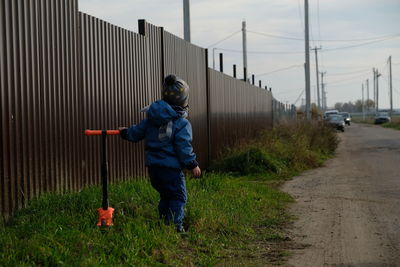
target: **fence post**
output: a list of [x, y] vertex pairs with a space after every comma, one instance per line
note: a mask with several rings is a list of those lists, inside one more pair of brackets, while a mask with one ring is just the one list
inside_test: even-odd
[[252, 85], [256, 84], [255, 83], [255, 75], [253, 73], [252, 78]]
[[223, 53], [219, 53], [219, 62], [220, 72], [223, 72]]
[[234, 64], [233, 67], [233, 77], [236, 78], [236, 64]]

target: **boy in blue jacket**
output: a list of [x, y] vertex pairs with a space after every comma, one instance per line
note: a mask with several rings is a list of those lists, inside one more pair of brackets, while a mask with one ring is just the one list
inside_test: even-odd
[[162, 100], [155, 101], [148, 107], [143, 110], [147, 113], [147, 118], [143, 120], [137, 125], [121, 129], [121, 137], [127, 141], [137, 142], [143, 139], [145, 140], [145, 163], [148, 168], [151, 184], [160, 193], [160, 199], [158, 207], [160, 217], [175, 224], [178, 232], [184, 232], [183, 224], [184, 210], [187, 199], [185, 180], [182, 170], [186, 168], [192, 171], [193, 175], [197, 177], [201, 176], [201, 171], [196, 160], [196, 156], [191, 145], [192, 139], [192, 130], [190, 122], [186, 119], [188, 106], [189, 88], [185, 81], [173, 75], [169, 75], [164, 80], [162, 92]]

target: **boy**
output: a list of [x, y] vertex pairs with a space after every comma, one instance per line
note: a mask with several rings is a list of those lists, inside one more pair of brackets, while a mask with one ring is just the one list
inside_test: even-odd
[[191, 144], [192, 138], [192, 130], [190, 122], [186, 119], [188, 106], [189, 88], [185, 81], [173, 75], [169, 75], [164, 80], [162, 92], [162, 100], [156, 101], [142, 111], [147, 112], [147, 118], [143, 120], [137, 125], [121, 129], [121, 137], [127, 141], [137, 142], [145, 138], [145, 152], [146, 158], [145, 163], [148, 168], [151, 184], [160, 193], [160, 199], [158, 207], [160, 217], [175, 224], [178, 232], [184, 232], [183, 223], [185, 205], [187, 200], [185, 178], [182, 169], [186, 168], [192, 171], [193, 175], [197, 177], [201, 176], [201, 171], [199, 167]]

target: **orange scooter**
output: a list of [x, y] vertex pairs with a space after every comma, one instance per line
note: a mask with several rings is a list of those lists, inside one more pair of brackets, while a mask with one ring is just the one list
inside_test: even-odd
[[111, 207], [109, 207], [108, 192], [108, 171], [107, 148], [107, 135], [119, 135], [121, 130], [85, 130], [85, 136], [101, 135], [101, 167], [102, 189], [102, 208], [97, 209], [98, 213], [98, 221], [97, 226], [102, 227], [111, 227], [113, 224], [112, 220], [113, 216], [114, 209]]

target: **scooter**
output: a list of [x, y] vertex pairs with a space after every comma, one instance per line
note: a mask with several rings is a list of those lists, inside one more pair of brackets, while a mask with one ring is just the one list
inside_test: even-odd
[[88, 136], [101, 135], [101, 168], [102, 190], [102, 207], [97, 209], [98, 213], [98, 221], [97, 226], [105, 228], [114, 225], [112, 220], [113, 216], [114, 208], [109, 206], [108, 193], [108, 171], [107, 148], [107, 135], [120, 135], [120, 130], [85, 130], [85, 135]]

